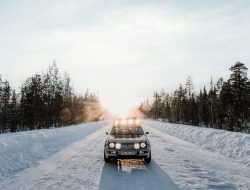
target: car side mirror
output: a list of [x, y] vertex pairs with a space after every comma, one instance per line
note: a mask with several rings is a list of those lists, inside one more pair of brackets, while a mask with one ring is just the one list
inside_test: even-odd
[[144, 133], [147, 135], [150, 133], [148, 132]]
[[107, 132], [104, 133], [107, 135], [109, 135], [109, 133]]

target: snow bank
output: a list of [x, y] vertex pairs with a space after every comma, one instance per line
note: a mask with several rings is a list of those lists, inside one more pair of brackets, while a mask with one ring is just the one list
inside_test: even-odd
[[172, 124], [164, 122], [149, 120], [144, 120], [143, 124], [157, 129], [163, 132], [179, 138], [190, 142], [210, 151], [217, 152], [228, 157], [235, 159], [248, 166], [250, 166], [250, 134], [232, 132], [228, 131], [209, 128], [199, 127], [184, 125], [176, 124]]
[[15, 133], [3, 134], [0, 135], [0, 180], [4, 177], [9, 175], [14, 172], [27, 168], [35, 164], [40, 160], [46, 158], [56, 152], [68, 145], [78, 140], [82, 139], [93, 132], [107, 124], [107, 122], [103, 121], [102, 122], [82, 124], [78, 125], [60, 128], [50, 129], [45, 129]]

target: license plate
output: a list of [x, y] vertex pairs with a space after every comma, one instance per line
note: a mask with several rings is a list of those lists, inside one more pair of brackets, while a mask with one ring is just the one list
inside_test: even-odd
[[125, 155], [123, 156], [130, 155], [136, 155], [136, 152], [134, 151], [122, 151], [121, 150], [120, 155]]

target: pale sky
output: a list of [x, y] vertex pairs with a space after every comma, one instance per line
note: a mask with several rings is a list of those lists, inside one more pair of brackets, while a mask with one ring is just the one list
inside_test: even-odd
[[79, 93], [85, 91], [88, 87], [89, 91], [98, 91], [103, 104], [108, 107], [114, 112], [125, 113], [128, 108], [136, 105], [148, 97], [152, 97], [153, 91], [163, 89], [171, 93], [181, 83], [185, 83], [187, 76], [192, 75], [196, 92], [205, 84], [209, 83], [211, 76], [216, 80], [221, 76], [228, 79], [229, 73], [229, 67], [238, 61], [244, 62], [250, 70], [250, 1], [234, 0], [157, 0], [153, 1], [145, 0], [100, 0], [82, 1], [28, 0], [0, 0], [0, 74], [9, 80], [12, 86], [19, 88], [25, 79], [35, 73], [45, 71], [48, 66], [55, 59], [62, 73], [66, 71], [71, 75], [74, 88]]

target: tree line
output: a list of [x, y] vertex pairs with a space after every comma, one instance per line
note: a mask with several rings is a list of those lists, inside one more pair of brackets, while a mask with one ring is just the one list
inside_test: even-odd
[[56, 127], [72, 124], [76, 124], [87, 121], [94, 121], [104, 118], [105, 112], [100, 105], [98, 95], [91, 93], [87, 90], [85, 94], [78, 95], [74, 92], [69, 74], [61, 75], [55, 62], [49, 66], [46, 73], [38, 74], [28, 77], [22, 85], [20, 92], [16, 92], [16, 90], [12, 88], [7, 80], [3, 80], [0, 76], [0, 133], [8, 132], [12, 132], [45, 128]]
[[198, 94], [194, 92], [194, 86], [191, 75], [188, 77], [185, 85], [180, 84], [179, 88], [172, 93], [166, 93], [165, 91], [155, 92], [153, 98], [153, 102], [151, 103], [147, 100], [140, 105], [139, 109], [146, 117], [151, 118], [158, 119], [160, 118], [173, 123], [177, 123], [200, 126], [205, 126], [220, 129], [230, 130], [231, 131], [250, 132], [250, 81], [247, 75], [248, 68], [242, 62], [238, 62], [230, 67], [231, 74], [228, 80], [224, 80], [223, 78], [219, 78], [217, 82], [210, 81], [210, 88], [207, 90], [205, 86]]

